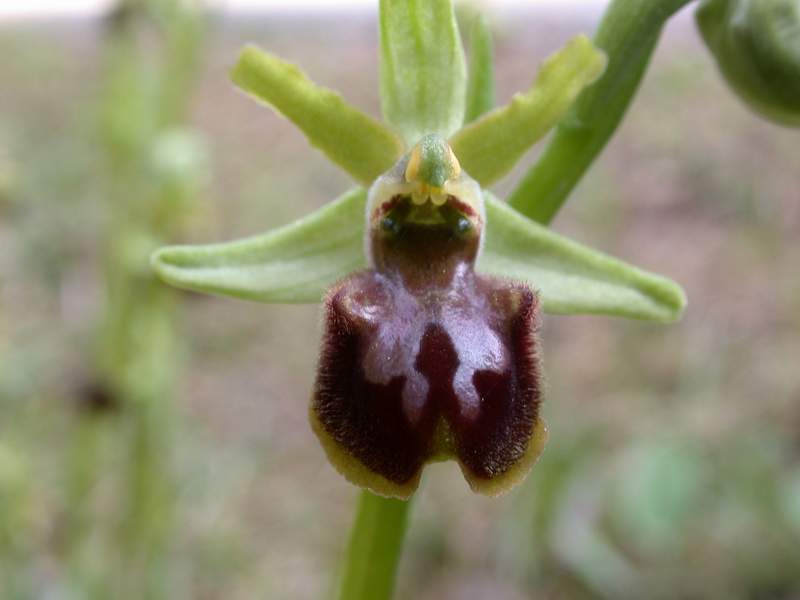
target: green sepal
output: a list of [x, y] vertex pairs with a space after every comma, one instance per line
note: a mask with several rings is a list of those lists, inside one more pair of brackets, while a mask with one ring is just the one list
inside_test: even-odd
[[495, 107], [494, 53], [491, 30], [483, 16], [479, 14], [473, 18], [470, 30], [469, 44], [470, 48], [466, 106], [464, 123], [470, 123]]
[[380, 0], [381, 65], [380, 78], [382, 105], [385, 120], [401, 132], [409, 146], [413, 145], [425, 134], [435, 132], [447, 138], [463, 124], [466, 88], [466, 69], [463, 50], [455, 19], [451, 0]]
[[344, 276], [366, 266], [363, 247], [363, 225], [367, 191], [358, 187], [300, 220], [261, 235], [226, 243], [164, 247], [152, 254], [151, 265], [163, 280], [179, 288], [269, 303], [307, 303], [320, 301], [327, 289]]
[[[152, 265], [161, 278], [176, 287], [264, 302], [318, 302], [333, 283], [353, 272], [366, 267], [363, 246], [363, 229], [366, 192], [358, 188], [297, 222], [252, 238], [222, 244], [166, 247], [159, 250], [152, 256]], [[488, 274], [526, 281], [540, 293], [545, 312], [561, 314], [603, 314], [664, 322], [676, 320], [686, 303], [681, 287], [669, 280], [643, 271], [563, 237], [527, 219], [487, 194], [487, 240], [477, 270]]]
[[244, 91], [268, 105], [300, 128], [312, 144], [361, 183], [368, 184], [394, 164], [404, 151], [403, 142], [382, 123], [348, 104], [336, 92], [314, 84], [297, 66], [254, 47], [245, 47], [231, 73], [232, 81]]
[[526, 218], [512, 208], [485, 192], [488, 225], [485, 250], [478, 264], [478, 271], [525, 281], [540, 291], [544, 312], [556, 314], [601, 314], [662, 322], [670, 322], [679, 319], [686, 304], [685, 294], [680, 286], [671, 280], [642, 270], [562, 236], [543, 226]]
[[560, 120], [583, 89], [592, 83], [602, 74], [606, 64], [605, 54], [594, 46], [590, 39], [582, 34], [571, 40], [566, 46], [546, 59], [542, 65], [534, 85], [527, 92], [514, 95], [510, 104], [492, 111], [460, 130], [450, 141], [451, 145], [463, 168], [483, 186], [488, 186], [509, 172], [524, 154]]

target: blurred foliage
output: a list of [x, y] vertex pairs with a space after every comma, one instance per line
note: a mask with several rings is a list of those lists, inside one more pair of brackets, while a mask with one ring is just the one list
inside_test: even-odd
[[[175, 296], [151, 275], [147, 258], [151, 250], [179, 233], [189, 202], [202, 192], [203, 150], [197, 136], [183, 126], [189, 106], [192, 79], [196, 78], [204, 15], [181, 0], [122, 1], [104, 23], [104, 53], [98, 97], [93, 106], [98, 118], [86, 113], [73, 132], [88, 144], [76, 156], [90, 163], [72, 167], [68, 153], [76, 150], [71, 143], [48, 157], [50, 165], [64, 166], [66, 172], [56, 172], [51, 182], [42, 182], [40, 175], [47, 172], [47, 165], [30, 165], [31, 186], [41, 186], [42, 194], [71, 193], [65, 184], [74, 177], [76, 195], [91, 194], [96, 204], [85, 211], [94, 213], [103, 231], [91, 250], [103, 263], [102, 319], [86, 318], [86, 328], [96, 327], [94, 349], [81, 342], [85, 362], [78, 372], [68, 375], [75, 389], [52, 390], [72, 405], [61, 417], [66, 419], [57, 483], [64, 490], [54, 505], [57, 515], [52, 554], [59, 567], [57, 576], [69, 596], [106, 598], [168, 597], [175, 570], [168, 559], [174, 519], [174, 482], [172, 432], [176, 425], [173, 404], [176, 365]], [[25, 474], [34, 468], [17, 459], [14, 446], [5, 451], [10, 509], [3, 539], [4, 592], [11, 597], [39, 596], [35, 586], [46, 582], [19, 569], [19, 565], [30, 565], [39, 545], [18, 544], [28, 531], [14, 510], [20, 498], [36, 497]], [[48, 257], [39, 271], [50, 272], [52, 290], [63, 293], [64, 258], [57, 245], [73, 242], [58, 230], [75, 215], [43, 215], [46, 224], [24, 245], [34, 263]], [[103, 487], [109, 476], [108, 456], [114, 456], [113, 481], [117, 502], [106, 504]], [[38, 187], [19, 189], [20, 204], [30, 201]]]
[[[130, 461], [135, 428], [126, 410], [87, 421], [74, 400], [97, 375], [96, 326], [103, 321], [105, 247], [135, 271], [141, 249], [157, 242], [156, 233], [105, 236], [140, 218], [174, 240], [187, 224], [162, 215], [162, 194], [188, 204], [211, 170], [215, 194], [226, 207], [207, 227], [221, 240], [279, 225], [327, 200], [345, 182], [288, 127], [218, 84], [243, 41], [261, 41], [307, 66], [311, 76], [377, 113], [374, 46], [370, 15], [329, 28], [314, 18], [232, 22], [214, 32], [205, 69], [191, 110], [178, 126], [146, 125], [153, 136], [131, 151], [136, 167], [116, 158], [97, 123], [109, 91], [103, 65], [115, 58], [94, 24], [3, 26], [0, 35], [4, 87], [0, 99], [0, 163], [12, 183], [0, 203], [0, 598], [110, 598], [109, 585], [136, 587], [124, 545], [169, 536], [153, 575], [166, 583], [149, 598], [317, 598], [324, 594], [350, 518], [353, 491], [327, 468], [305, 421], [317, 337], [315, 307], [267, 307], [215, 300], [188, 303], [185, 330], [194, 353], [170, 420], [171, 462]], [[800, 288], [797, 277], [800, 201], [796, 172], [797, 136], [752, 119], [719, 82], [695, 33], [675, 24], [618, 136], [558, 222], [557, 229], [627, 259], [663, 269], [684, 284], [692, 301], [683, 324], [667, 329], [600, 318], [545, 319], [544, 346], [549, 385], [545, 409], [552, 440], [525, 487], [502, 500], [488, 501], [466, 493], [457, 473], [443, 465], [423, 486], [402, 567], [400, 598], [651, 598], [790, 599], [800, 594], [800, 378]], [[594, 23], [579, 16], [544, 24], [533, 15], [503, 21], [497, 46], [499, 99], [507, 98], [538, 58]], [[137, 513], [127, 514], [131, 465], [149, 463], [170, 477], [164, 521], [140, 528]], [[214, 163], [202, 167], [205, 153], [190, 125], [207, 132], [217, 149]], [[109, 197], [119, 198], [132, 212], [112, 216]], [[150, 25], [138, 40], [147, 49], [159, 37]], [[117, 168], [139, 182], [114, 188]], [[134, 297], [122, 312], [137, 312]]]

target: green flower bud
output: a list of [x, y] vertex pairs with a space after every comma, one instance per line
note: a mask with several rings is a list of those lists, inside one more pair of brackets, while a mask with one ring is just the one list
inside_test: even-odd
[[800, 127], [800, 0], [703, 0], [695, 16], [704, 40], [716, 59], [722, 73], [732, 87], [755, 111], [776, 122]]

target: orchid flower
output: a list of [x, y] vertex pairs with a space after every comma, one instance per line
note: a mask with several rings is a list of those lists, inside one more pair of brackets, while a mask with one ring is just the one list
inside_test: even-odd
[[579, 36], [544, 61], [532, 86], [503, 106], [494, 107], [491, 46], [485, 25], [475, 27], [468, 70], [451, 2], [380, 1], [382, 123], [349, 104], [338, 94], [315, 84], [295, 66], [254, 47], [245, 48], [231, 74], [235, 85], [295, 124], [318, 150], [352, 176], [356, 186], [315, 212], [295, 222], [244, 240], [206, 245], [165, 247], [153, 254], [152, 265], [163, 280], [181, 288], [268, 303], [324, 302], [322, 348], [310, 409], [311, 424], [333, 466], [349, 480], [378, 494], [405, 499], [415, 492], [425, 463], [455, 458], [475, 492], [497, 495], [523, 479], [545, 446], [546, 428], [539, 409], [542, 398], [540, 347], [537, 331], [542, 314], [597, 314], [665, 322], [679, 318], [686, 301], [680, 286], [557, 234], [496, 198], [490, 190], [553, 126], [581, 128], [582, 124], [561, 121], [575, 99], [603, 73], [607, 58], [586, 36]]

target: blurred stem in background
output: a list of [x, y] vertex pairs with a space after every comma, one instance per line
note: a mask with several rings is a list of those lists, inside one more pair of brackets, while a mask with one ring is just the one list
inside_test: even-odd
[[608, 66], [602, 78], [583, 92], [559, 126], [537, 161], [508, 198], [510, 204], [525, 215], [543, 224], [550, 223], [575, 187], [609, 140], [620, 123], [638, 88], [666, 21], [692, 0], [612, 0], [605, 13], [594, 37], [595, 44], [608, 55]]
[[[595, 35], [595, 43], [608, 55], [608, 66], [603, 76], [583, 92], [567, 115], [560, 123], [554, 136], [539, 159], [509, 198], [509, 204], [529, 217], [546, 225], [552, 220], [619, 125], [642, 79], [666, 21], [691, 0], [611, 0]], [[393, 499], [382, 498], [363, 490], [349, 544], [339, 596], [340, 600], [381, 600], [391, 598], [409, 515], [409, 506]], [[478, 84], [473, 76], [471, 85], [482, 85], [485, 89], [482, 95], [478, 89], [470, 91], [473, 97], [493, 97], [493, 78], [482, 73]], [[491, 41], [472, 34], [478, 53], [491, 56]], [[379, 568], [370, 568], [370, 561], [375, 561]]]
[[[66, 551], [76, 585], [94, 597], [170, 597], [169, 547], [174, 521], [175, 483], [172, 468], [172, 439], [176, 424], [174, 398], [178, 344], [175, 328], [176, 293], [154, 279], [147, 260], [153, 249], [179, 235], [189, 200], [197, 197], [201, 184], [202, 148], [197, 138], [184, 127], [199, 63], [204, 24], [202, 13], [190, 3], [179, 0], [121, 0], [106, 21], [104, 92], [99, 109], [101, 117], [99, 136], [108, 219], [105, 247], [105, 313], [99, 328], [95, 363], [96, 379], [83, 394], [83, 412], [70, 457]], [[117, 560], [115, 569], [92, 568], [87, 548], [89, 524], [98, 521], [92, 513], [96, 484], [107, 475], [108, 453], [119, 458], [123, 467], [111, 476], [120, 478], [115, 496], [123, 514], [110, 517], [120, 525], [110, 551]]]

